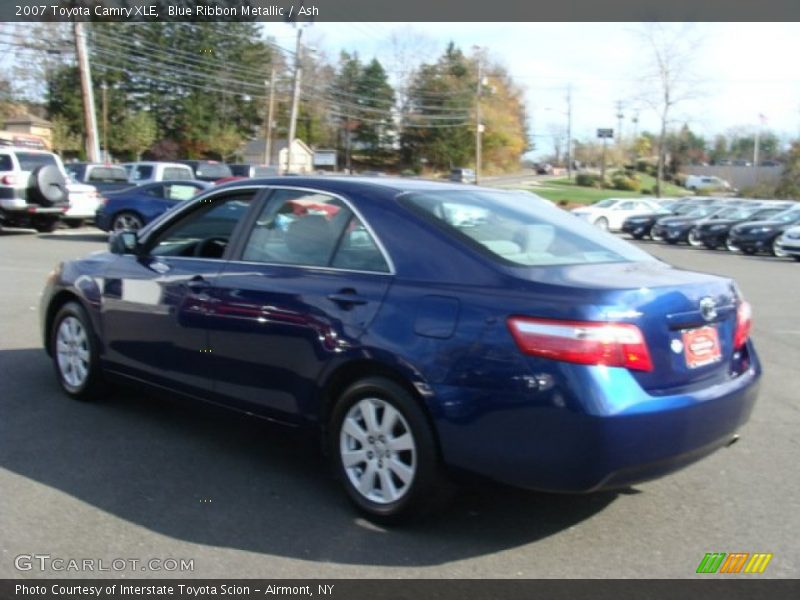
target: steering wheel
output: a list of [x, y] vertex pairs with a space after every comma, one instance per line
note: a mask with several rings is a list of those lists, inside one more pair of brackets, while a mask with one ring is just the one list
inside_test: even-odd
[[221, 258], [228, 243], [228, 239], [224, 237], [210, 237], [202, 240], [197, 243], [192, 254], [196, 257], [215, 258]]

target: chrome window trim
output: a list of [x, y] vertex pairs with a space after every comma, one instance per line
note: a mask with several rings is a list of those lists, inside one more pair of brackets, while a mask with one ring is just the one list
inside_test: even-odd
[[153, 255], [153, 259], [161, 262], [165, 259], [171, 261], [210, 261], [217, 263], [228, 265], [248, 265], [290, 268], [309, 270], [317, 270], [333, 272], [350, 273], [354, 273], [370, 275], [376, 275], [389, 277], [395, 274], [383, 271], [372, 271], [352, 269], [294, 264], [265, 262], [261, 261], [230, 260], [201, 257], [171, 256], [169, 255]]

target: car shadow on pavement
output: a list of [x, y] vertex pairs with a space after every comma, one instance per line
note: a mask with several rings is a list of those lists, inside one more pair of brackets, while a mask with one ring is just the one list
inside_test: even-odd
[[[574, 496], [540, 494], [488, 483], [472, 484], [460, 488], [454, 500], [443, 512], [416, 524], [386, 530], [367, 522], [353, 510], [309, 436], [215, 407], [118, 388], [96, 404], [70, 400], [60, 390], [47, 357], [41, 349], [0, 350], [0, 467], [66, 494], [117, 517], [178, 540], [297, 559], [355, 565], [408, 566], [434, 565], [494, 553], [534, 542], [580, 523], [607, 507], [618, 495], [609, 493]], [[5, 490], [7, 501], [14, 502], [14, 490]]]
[[68, 241], [93, 242], [107, 242], [109, 233], [98, 230], [95, 232], [85, 232], [81, 231], [80, 233], [57, 233], [39, 234], [37, 238], [45, 240]]

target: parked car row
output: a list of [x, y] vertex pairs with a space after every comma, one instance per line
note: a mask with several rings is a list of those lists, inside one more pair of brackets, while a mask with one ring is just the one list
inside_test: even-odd
[[[800, 204], [792, 201], [745, 199], [701, 198], [689, 197], [659, 202], [648, 201], [657, 205], [648, 213], [640, 207], [648, 200], [605, 200], [592, 206], [573, 210], [574, 214], [588, 220], [601, 228], [621, 231], [636, 239], [648, 237], [653, 240], [671, 244], [684, 244], [711, 249], [723, 248], [733, 252], [752, 254], [763, 252], [779, 257], [793, 256], [800, 261]], [[626, 211], [630, 215], [623, 218], [620, 227], [615, 226]]]
[[140, 161], [117, 164], [82, 162], [63, 163], [59, 156], [46, 150], [5, 146], [0, 149], [0, 226], [31, 227], [41, 232], [52, 232], [61, 221], [73, 228], [93, 220], [102, 230], [138, 229], [176, 205], [213, 185], [237, 179], [278, 175], [277, 168], [265, 165], [229, 164], [210, 160]]

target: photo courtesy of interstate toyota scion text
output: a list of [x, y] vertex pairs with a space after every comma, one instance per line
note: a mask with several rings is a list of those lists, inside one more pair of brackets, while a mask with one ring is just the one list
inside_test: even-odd
[[395, 522], [440, 508], [465, 473], [529, 489], [573, 493], [625, 487], [675, 471], [735, 441], [756, 400], [762, 369], [750, 338], [751, 309], [732, 279], [675, 268], [530, 193], [402, 178], [316, 177], [296, 176], [233, 181], [204, 190], [136, 230], [122, 228], [111, 235], [108, 250], [59, 264], [48, 278], [41, 302], [42, 339], [64, 393], [79, 400], [101, 399], [114, 383], [137, 383], [319, 432], [343, 489], [358, 509], [376, 521]]

